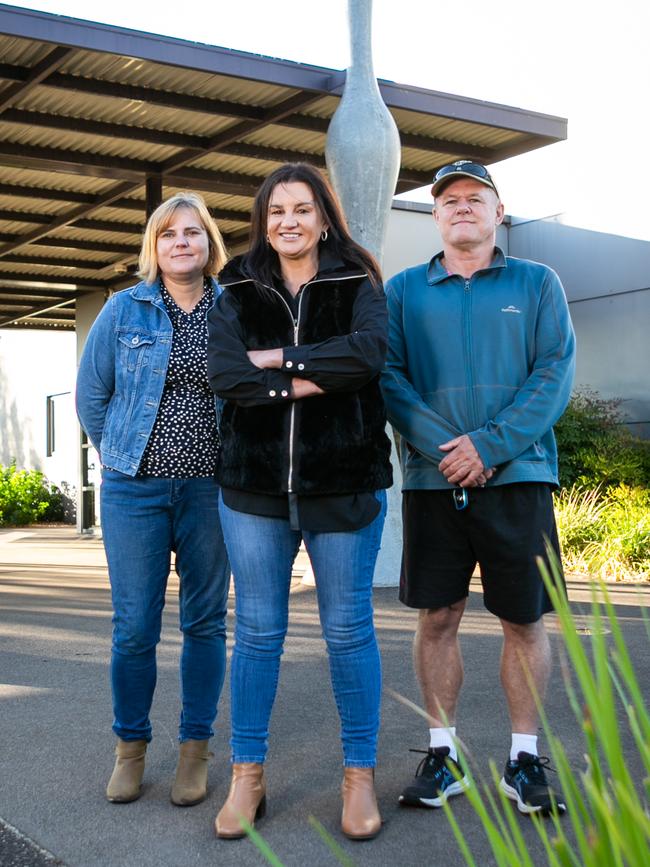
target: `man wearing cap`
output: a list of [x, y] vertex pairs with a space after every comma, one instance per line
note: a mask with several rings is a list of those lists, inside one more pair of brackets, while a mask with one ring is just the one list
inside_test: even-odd
[[414, 664], [431, 724], [429, 745], [414, 778], [399, 797], [403, 805], [437, 807], [466, 788], [467, 780], [456, 750], [456, 706], [463, 678], [463, 664], [457, 635], [475, 565], [480, 564], [484, 606], [500, 620], [504, 638], [500, 674], [511, 722], [511, 745], [500, 787], [524, 813], [564, 810], [561, 796], [549, 787], [537, 746], [538, 715], [529, 677], [542, 699], [550, 675], [550, 648], [542, 616], [552, 608], [535, 559], [546, 558], [545, 539], [560, 558], [551, 491], [558, 484], [556, 447], [552, 427], [567, 406], [573, 378], [575, 342], [564, 291], [557, 275], [545, 265], [506, 256], [494, 243], [505, 212], [494, 183], [484, 165], [462, 159], [438, 170], [432, 188], [434, 216], [444, 247], [430, 262], [404, 270], [388, 281], [389, 353], [382, 384], [389, 419], [401, 436], [400, 455], [403, 473], [403, 553], [400, 586], [400, 601], [420, 610], [414, 645]]

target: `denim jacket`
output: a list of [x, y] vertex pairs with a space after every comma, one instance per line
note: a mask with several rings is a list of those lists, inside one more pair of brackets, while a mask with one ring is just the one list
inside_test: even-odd
[[[135, 476], [154, 425], [163, 393], [172, 345], [173, 329], [160, 293], [160, 283], [150, 284], [143, 282], [113, 295], [104, 306], [91, 328], [81, 359], [77, 376], [76, 403], [79, 420], [93, 445], [99, 451], [102, 464], [130, 476]], [[222, 290], [213, 280], [215, 299]]]

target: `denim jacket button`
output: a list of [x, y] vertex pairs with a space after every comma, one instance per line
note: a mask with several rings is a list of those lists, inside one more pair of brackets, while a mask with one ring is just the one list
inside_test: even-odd
[[138, 336], [134, 336], [131, 341], [131, 342], [134, 346], [139, 344], [139, 338]]

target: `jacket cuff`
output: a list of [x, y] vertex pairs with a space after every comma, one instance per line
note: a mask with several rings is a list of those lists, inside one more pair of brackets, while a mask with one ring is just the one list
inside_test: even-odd
[[490, 468], [495, 469], [498, 465], [499, 461], [496, 461], [495, 456], [491, 454], [489, 446], [485, 441], [485, 438], [478, 432], [473, 432], [468, 435], [477, 452], [486, 470]]
[[291, 346], [283, 348], [283, 359], [282, 370], [296, 377], [306, 377], [308, 373], [309, 350], [303, 346]]
[[291, 382], [294, 374], [288, 373], [278, 370], [267, 370], [266, 387], [267, 397], [271, 399], [275, 399], [279, 401], [288, 400], [291, 396]]

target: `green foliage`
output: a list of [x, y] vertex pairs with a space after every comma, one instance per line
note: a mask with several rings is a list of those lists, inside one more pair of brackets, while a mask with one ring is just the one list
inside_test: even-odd
[[14, 464], [8, 467], [0, 466], [0, 526], [19, 526], [39, 522], [63, 521], [64, 517], [64, 498], [62, 493], [56, 486], [49, 484], [42, 472], [34, 470], [18, 470]]
[[587, 490], [577, 487], [562, 490], [555, 496], [555, 512], [566, 571], [590, 574], [606, 580], [632, 579], [637, 580], [650, 580], [650, 490], [643, 488], [634, 488], [621, 484], [603, 492], [599, 489]]
[[619, 408], [621, 401], [600, 399], [595, 392], [583, 389], [574, 393], [567, 409], [554, 428], [558, 446], [560, 483], [562, 487], [570, 487], [575, 484], [588, 488], [605, 487], [612, 485], [625, 484], [632, 486], [650, 486], [650, 442], [634, 437], [623, 423]]
[[[650, 747], [650, 715], [625, 643], [620, 625], [605, 585], [593, 582], [591, 611], [593, 627], [588, 646], [580, 634], [562, 585], [543, 570], [543, 576], [558, 615], [566, 654], [572, 674], [566, 669], [565, 684], [577, 724], [583, 735], [586, 764], [582, 772], [571, 768], [560, 738], [553, 731], [538, 701], [543, 724], [567, 808], [565, 818], [555, 815], [546, 821], [534, 813], [531, 818], [544, 850], [546, 864], [556, 867], [613, 867], [647, 867], [650, 848]], [[495, 787], [475, 784], [467, 790], [467, 796], [486, 832], [495, 862], [500, 867], [533, 867], [533, 862], [520, 830], [520, 819], [501, 790], [495, 798]], [[445, 810], [460, 849], [468, 866], [477, 864], [449, 807], [445, 803]], [[629, 760], [623, 750], [624, 743], [635, 748], [635, 757]], [[499, 775], [492, 762], [493, 783], [497, 783]]]
[[593, 574], [607, 580], [627, 578], [650, 580], [650, 442], [634, 437], [623, 423], [619, 408], [620, 401], [601, 399], [594, 391], [580, 390], [574, 394], [565, 413], [555, 427], [559, 457], [560, 491], [554, 500], [565, 565], [568, 571]]

